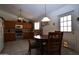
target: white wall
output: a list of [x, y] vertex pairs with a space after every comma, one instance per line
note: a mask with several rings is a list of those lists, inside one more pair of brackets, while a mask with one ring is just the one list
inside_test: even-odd
[[1, 16], [6, 20], [16, 20], [17, 16], [10, 13], [6, 12], [2, 10], [0, 10], [0, 16]]
[[[59, 21], [58, 16], [65, 13], [73, 10], [73, 16], [72, 23], [73, 21], [72, 25], [73, 31], [72, 33], [64, 33], [64, 34], [63, 38], [69, 41], [69, 45], [70, 43], [69, 47], [78, 51], [79, 51], [79, 35], [78, 37], [79, 33], [79, 22], [75, 19], [77, 19], [78, 16], [79, 18], [79, 5], [74, 5], [76, 4], [72, 5], [67, 5], [59, 9], [54, 12], [53, 12], [50, 14], [49, 15], [52, 22], [50, 23], [53, 25], [49, 26], [51, 25], [49, 25], [43, 28], [43, 30], [44, 32], [42, 33], [46, 34], [51, 31], [59, 30]], [[55, 26], [52, 24], [53, 22], [55, 22]]]

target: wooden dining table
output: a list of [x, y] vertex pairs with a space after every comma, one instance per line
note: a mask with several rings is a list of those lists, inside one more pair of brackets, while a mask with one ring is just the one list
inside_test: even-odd
[[41, 54], [44, 54], [44, 47], [46, 44], [48, 39], [48, 35], [41, 35], [43, 36], [34, 37], [34, 38], [36, 42], [38, 46], [39, 44]]

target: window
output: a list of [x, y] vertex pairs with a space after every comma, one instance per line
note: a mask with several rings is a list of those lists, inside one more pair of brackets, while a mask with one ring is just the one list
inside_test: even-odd
[[34, 28], [35, 30], [39, 30], [40, 28], [40, 22], [35, 22], [34, 24]]
[[60, 31], [65, 32], [71, 32], [72, 30], [72, 21], [71, 20], [72, 16], [71, 15], [67, 15], [67, 16], [60, 17]]

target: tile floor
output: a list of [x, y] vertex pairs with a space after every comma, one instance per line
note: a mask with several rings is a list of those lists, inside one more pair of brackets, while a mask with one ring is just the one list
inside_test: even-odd
[[[14, 41], [6, 42], [5, 44], [5, 48], [4, 48], [2, 53], [0, 53], [0, 55], [28, 55], [28, 51], [29, 45], [27, 40], [16, 40], [18, 41]], [[78, 53], [66, 48], [62, 48], [61, 53], [63, 55], [78, 55], [79, 53]], [[32, 55], [36, 55], [36, 50], [34, 49], [32, 49]]]
[[5, 46], [3, 50], [2, 54], [15, 55], [22, 55], [27, 54], [28, 48], [29, 47], [28, 42], [27, 40], [18, 40], [16, 41], [10, 41], [5, 43]]

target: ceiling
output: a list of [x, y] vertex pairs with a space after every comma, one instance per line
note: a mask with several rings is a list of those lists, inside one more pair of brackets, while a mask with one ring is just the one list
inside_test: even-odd
[[[0, 7], [0, 9], [13, 14], [17, 16], [19, 15], [19, 10], [21, 7], [22, 12], [21, 10], [21, 15], [26, 18], [33, 19], [38, 19], [44, 17], [45, 13], [45, 4], [1, 4]], [[55, 11], [59, 9], [60, 8], [64, 7], [66, 5], [64, 4], [46, 4], [46, 15], [48, 16], [50, 13]]]

